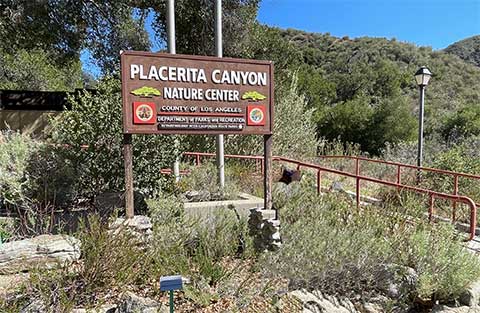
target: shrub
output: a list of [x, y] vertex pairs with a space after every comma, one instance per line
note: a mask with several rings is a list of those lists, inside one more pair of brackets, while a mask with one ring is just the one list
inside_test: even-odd
[[14, 233], [9, 234], [14, 238], [51, 232], [53, 227], [53, 211], [59, 207], [64, 207], [72, 202], [75, 197], [76, 175], [71, 165], [62, 155], [62, 150], [37, 141], [27, 135], [11, 132], [1, 132], [0, 137], [0, 206], [4, 206], [9, 212], [14, 212], [18, 215], [19, 221]]
[[[468, 173], [480, 175], [480, 154], [477, 149], [480, 143], [480, 137], [472, 137], [463, 142], [449, 147], [449, 149], [437, 154], [431, 166], [435, 168], [459, 172]], [[423, 183], [429, 188], [451, 194], [454, 194], [454, 181], [453, 176], [430, 173], [426, 175]], [[458, 184], [458, 194], [472, 198], [477, 204], [480, 200], [480, 181], [477, 179], [459, 177]], [[465, 222], [470, 220], [469, 210], [465, 210], [466, 206], [458, 206], [457, 216], [461, 221]], [[451, 211], [451, 203], [444, 203], [446, 204], [441, 208], [449, 214]], [[477, 212], [477, 220], [480, 216], [480, 212]]]
[[89, 307], [96, 305], [108, 294], [121, 292], [128, 286], [148, 285], [149, 281], [150, 265], [152, 261], [149, 253], [142, 249], [133, 233], [128, 231], [120, 231], [113, 233], [101, 221], [100, 216], [92, 215], [88, 218], [87, 223], [83, 223], [79, 232], [76, 236], [81, 240], [81, 260], [59, 270], [36, 270], [30, 273], [30, 278], [21, 289], [21, 296], [0, 305], [3, 310], [10, 308], [20, 308], [34, 300], [44, 304], [51, 312], [68, 312], [75, 306], [82, 305]]
[[32, 153], [36, 148], [38, 143], [26, 135], [10, 131], [2, 131], [0, 134], [0, 206], [10, 206], [21, 205], [29, 200], [25, 187], [29, 182], [29, 177], [25, 175], [28, 164], [28, 160]]
[[[308, 108], [304, 96], [299, 93], [296, 75], [292, 77], [292, 84], [285, 86], [279, 86], [275, 91], [274, 119], [273, 140], [273, 153], [276, 155], [301, 157], [306, 156], [310, 157], [316, 155], [317, 148], [316, 129], [313, 119], [314, 110]], [[259, 154], [263, 153], [263, 141], [261, 136], [230, 135], [225, 137], [225, 145], [226, 153], [237, 154]]]
[[237, 199], [239, 192], [240, 192], [238, 188], [227, 172], [225, 186], [222, 190], [218, 183], [217, 168], [213, 163], [207, 162], [199, 166], [193, 167], [190, 173], [182, 178], [182, 179], [177, 185], [177, 191], [182, 193], [189, 191], [194, 191], [199, 192], [199, 199], [196, 201], [209, 201], [220, 200]]
[[26, 189], [29, 198], [37, 204], [44, 206], [52, 206], [56, 208], [65, 208], [78, 198], [77, 193], [78, 178], [79, 174], [77, 170], [70, 161], [65, 157], [64, 148], [52, 146], [52, 145], [41, 144], [37, 146], [35, 153], [32, 153], [28, 159], [28, 164], [25, 170], [26, 174], [29, 178], [29, 183]]
[[210, 285], [216, 285], [226, 274], [221, 262], [224, 257], [249, 255], [253, 251], [250, 242], [246, 221], [240, 218], [232, 211], [227, 209], [219, 211], [208, 217], [191, 217], [183, 214], [183, 208], [180, 201], [173, 196], [169, 196], [148, 201], [150, 215], [154, 224], [154, 242], [153, 246], [158, 274], [179, 273], [191, 277], [195, 281], [206, 279]]
[[[72, 105], [71, 110], [66, 110], [53, 120], [53, 126], [50, 136], [53, 143], [70, 146], [65, 151], [67, 159], [78, 172], [79, 188], [78, 193], [84, 196], [91, 197], [103, 191], [110, 190], [116, 191], [124, 189], [124, 168], [122, 150], [123, 145], [122, 116], [122, 106], [119, 80], [111, 78], [106, 78], [99, 83], [97, 92], [84, 91], [82, 95], [76, 98], [72, 97], [69, 100]], [[170, 166], [178, 153], [174, 144], [174, 136], [133, 135], [133, 163], [135, 188], [147, 194], [151, 194], [167, 179], [160, 174], [160, 169]], [[89, 145], [85, 149], [82, 145]]]
[[452, 225], [442, 223], [433, 228], [425, 227], [421, 227], [407, 237], [406, 248], [397, 250], [404, 259], [402, 261], [409, 266], [415, 269], [418, 275], [418, 283], [416, 287], [417, 296], [423, 299], [443, 300], [446, 301], [457, 298], [461, 293], [469, 284], [480, 276], [480, 263], [477, 257], [473, 254], [466, 252], [461, 243], [461, 236], [456, 235]]
[[[412, 198], [403, 199], [401, 205], [385, 203], [383, 208], [369, 207], [355, 208], [350, 199], [343, 199], [340, 194], [317, 197], [313, 188], [306, 188], [300, 184], [284, 203], [279, 203], [284, 245], [278, 252], [265, 255], [262, 262], [267, 274], [276, 277], [281, 276], [289, 279], [291, 288], [307, 287], [320, 290], [325, 293], [355, 296], [359, 294], [368, 297], [384, 290], [378, 278], [384, 270], [393, 266], [401, 268], [413, 268], [419, 277], [414, 287], [402, 294], [400, 301], [410, 302], [415, 298], [449, 300], [458, 296], [467, 285], [480, 277], [480, 263], [475, 257], [464, 250], [459, 237], [451, 226], [443, 224], [429, 224], [424, 215], [424, 207]], [[393, 282], [400, 283], [401, 278], [393, 275]]]

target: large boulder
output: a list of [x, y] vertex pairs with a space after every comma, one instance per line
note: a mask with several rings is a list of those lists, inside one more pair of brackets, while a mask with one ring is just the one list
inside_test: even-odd
[[0, 274], [10, 274], [28, 271], [33, 268], [51, 268], [64, 265], [67, 263], [80, 259], [80, 242], [75, 237], [60, 235], [41, 235], [36, 237], [17, 241], [8, 242], [0, 246]]

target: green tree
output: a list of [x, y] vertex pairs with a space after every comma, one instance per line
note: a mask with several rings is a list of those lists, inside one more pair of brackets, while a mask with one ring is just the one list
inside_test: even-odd
[[368, 129], [365, 135], [365, 146], [362, 146], [365, 150], [378, 155], [381, 150], [385, 147], [386, 143], [396, 144], [400, 142], [414, 140], [415, 138], [417, 127], [417, 120], [410, 112], [409, 104], [404, 97], [393, 97], [389, 99], [382, 99], [380, 105], [376, 108], [370, 121]]
[[364, 151], [367, 145], [365, 134], [369, 131], [369, 123], [375, 112], [368, 102], [368, 98], [364, 97], [358, 97], [358, 98], [341, 103], [336, 105], [325, 113], [324, 117], [318, 126], [318, 136], [331, 140], [339, 139], [345, 142], [352, 142], [359, 143]]
[[[313, 119], [314, 110], [307, 107], [305, 99], [298, 91], [298, 78], [294, 75], [290, 78], [291, 84], [279, 86], [276, 90], [275, 96], [276, 100], [274, 108], [273, 154], [294, 157], [310, 157], [316, 155], [318, 143], [315, 130], [315, 123]], [[225, 138], [225, 148], [227, 153], [240, 154], [261, 154], [263, 150], [263, 141], [261, 136], [230, 135]]]
[[467, 106], [459, 111], [454, 113], [447, 117], [442, 130], [442, 134], [445, 139], [455, 141], [462, 137], [466, 137], [480, 135], [480, 104], [472, 104]]
[[[215, 9], [214, 8], [215, 2], [207, 0], [177, 0], [175, 3], [176, 21], [176, 41], [177, 53], [200, 55], [214, 55], [215, 51], [214, 38]], [[259, 0], [222, 0], [223, 12], [223, 22], [224, 56], [237, 57], [244, 55], [247, 48], [245, 44], [250, 36], [254, 26], [259, 3]], [[164, 43], [167, 39], [166, 18], [167, 7], [165, 1], [146, 0], [144, 7], [152, 7], [155, 13], [154, 23], [153, 25], [160, 40]]]
[[[98, 90], [94, 93], [86, 91], [79, 98], [70, 98], [72, 109], [62, 112], [53, 122], [52, 132], [50, 136], [53, 143], [70, 145], [64, 149], [66, 157], [77, 171], [79, 193], [85, 196], [92, 196], [106, 190], [124, 190], [124, 170], [122, 149], [123, 145], [122, 116], [122, 104], [119, 80], [106, 78], [98, 84]], [[135, 179], [135, 188], [147, 194], [152, 194], [167, 179], [159, 172], [163, 168], [169, 167], [175, 159], [174, 136], [133, 135], [133, 141], [134, 155], [133, 164]], [[82, 145], [89, 145], [85, 149]]]
[[21, 49], [12, 54], [4, 53], [0, 52], [0, 89], [21, 90], [58, 91], [70, 91], [73, 89], [82, 87], [82, 74], [80, 60], [72, 61], [62, 66], [58, 66], [46, 51], [38, 49], [30, 50]]
[[137, 8], [144, 1], [115, 0], [101, 1], [80, 0], [76, 1], [53, 0], [7, 0], [0, 3], [0, 48], [11, 55], [22, 49], [28, 51], [39, 49], [46, 51], [53, 60], [61, 65], [78, 61], [82, 49], [90, 49], [93, 57], [105, 73], [110, 73], [118, 70], [119, 51], [128, 49], [145, 50], [151, 48], [144, 22], [148, 11]]

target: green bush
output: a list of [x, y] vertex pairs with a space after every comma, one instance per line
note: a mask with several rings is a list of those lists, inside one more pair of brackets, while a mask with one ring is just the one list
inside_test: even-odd
[[200, 193], [199, 200], [197, 201], [209, 201], [224, 200], [237, 199], [240, 191], [236, 184], [226, 172], [225, 186], [222, 190], [218, 183], [218, 177], [216, 165], [210, 162], [205, 162], [200, 166], [192, 167], [190, 173], [182, 178], [180, 182], [177, 183], [177, 191], [181, 193], [189, 191], [196, 191]]
[[76, 180], [71, 167], [57, 152], [55, 148], [35, 140], [27, 135], [7, 131], [0, 133], [0, 206], [4, 206], [9, 212], [14, 212], [18, 217], [18, 225], [12, 228], [13, 232], [9, 232], [9, 237], [14, 238], [52, 232], [53, 227], [53, 211], [60, 206], [64, 206], [73, 200]]
[[[112, 78], [106, 78], [99, 83], [97, 92], [84, 91], [81, 96], [68, 99], [72, 105], [71, 110], [66, 110], [53, 120], [50, 138], [55, 144], [66, 145], [64, 153], [67, 159], [77, 171], [78, 179], [78, 194], [83, 196], [90, 197], [107, 190], [119, 191], [124, 189], [124, 172], [123, 153], [122, 106], [120, 88], [120, 81]], [[166, 178], [160, 173], [160, 169], [170, 167], [178, 152], [175, 147], [173, 136], [133, 135], [133, 163], [135, 188], [146, 194], [152, 194], [161, 184], [165, 183]], [[89, 145], [85, 149], [82, 145]]]
[[468, 252], [463, 248], [461, 236], [456, 235], [452, 225], [442, 223], [433, 228], [427, 227], [421, 227], [408, 236], [404, 246], [400, 245], [403, 249], [397, 250], [403, 263], [415, 269], [418, 275], [418, 283], [416, 288], [417, 296], [423, 299], [443, 300], [448, 301], [457, 298], [465, 289], [469, 283], [480, 277], [480, 263], [477, 256]]
[[61, 269], [35, 270], [31, 273], [28, 281], [21, 287], [20, 296], [0, 304], [2, 311], [18, 311], [31, 301], [36, 300], [46, 305], [51, 312], [68, 312], [75, 306], [81, 305], [91, 307], [102, 303], [105, 295], [115, 292], [121, 292], [128, 286], [134, 287], [140, 285], [147, 285], [153, 277], [149, 275], [151, 270], [152, 257], [146, 250], [142, 248], [137, 237], [131, 231], [117, 231], [112, 233], [101, 220], [99, 216], [90, 215], [86, 223], [82, 224], [76, 236], [81, 242], [81, 260]]
[[26, 174], [29, 178], [29, 183], [26, 189], [29, 197], [33, 202], [46, 206], [50, 205], [56, 208], [66, 208], [74, 202], [78, 197], [78, 171], [69, 160], [65, 156], [65, 148], [44, 144], [38, 146], [35, 152], [31, 154], [28, 160], [28, 164], [25, 170]]
[[38, 146], [38, 143], [26, 135], [10, 131], [2, 131], [0, 134], [0, 205], [11, 206], [21, 205], [29, 201], [26, 189], [29, 183], [29, 178], [26, 174], [26, 170], [28, 166], [28, 160]]
[[[424, 215], [425, 207], [413, 198], [404, 198], [400, 204], [385, 203], [382, 208], [372, 207], [355, 208], [350, 199], [338, 194], [317, 197], [313, 188], [297, 183], [298, 187], [294, 188], [287, 200], [279, 203], [284, 245], [278, 252], [265, 255], [262, 262], [267, 274], [276, 277], [280, 276], [289, 279], [291, 288], [305, 287], [320, 290], [326, 293], [353, 296], [361, 295], [365, 297], [384, 292], [378, 278], [384, 270], [392, 267], [401, 269], [413, 268], [418, 276], [416, 284], [408, 290], [402, 292], [399, 302], [410, 302], [417, 298], [439, 300], [451, 300], [458, 296], [467, 285], [480, 277], [480, 262], [472, 255], [465, 251], [460, 238], [452, 227], [443, 223], [430, 224]], [[402, 277], [394, 275], [392, 282], [400, 284]]]
[[[436, 155], [430, 166], [435, 168], [478, 175], [480, 174], [480, 153], [478, 149], [480, 142], [480, 137], [471, 137], [461, 142], [451, 146]], [[423, 182], [428, 188], [446, 193], [453, 194], [454, 190], [454, 178], [450, 175], [443, 175], [432, 173], [425, 174], [425, 181]], [[478, 204], [480, 200], [480, 180], [467, 178], [463, 177], [459, 177], [458, 184], [458, 193], [471, 198]], [[465, 211], [461, 206], [457, 215], [464, 221], [470, 221], [470, 216], [469, 211]], [[450, 212], [451, 203], [447, 203], [446, 212]], [[477, 212], [477, 220], [480, 216], [480, 212]]]
[[460, 110], [451, 114], [452, 115], [448, 116], [441, 130], [442, 134], [446, 141], [450, 140], [454, 142], [458, 141], [459, 139], [471, 136], [480, 136], [480, 106], [472, 103], [472, 104], [466, 106]]
[[[301, 157], [305, 156], [310, 157], [316, 155], [317, 147], [316, 129], [313, 119], [314, 110], [307, 107], [305, 97], [298, 91], [297, 76], [291, 75], [291, 83], [287, 85], [279, 85], [275, 91], [274, 119], [273, 140], [273, 154], [277, 155], [288, 156]], [[263, 153], [263, 141], [261, 136], [229, 135], [225, 137], [225, 153], [253, 155]], [[208, 143], [203, 140], [201, 145], [193, 139], [190, 145], [191, 149], [199, 149], [203, 151], [202, 147], [213, 149], [212, 138]]]
[[180, 201], [173, 196], [148, 200], [149, 211], [154, 225], [154, 236], [153, 245], [155, 260], [159, 274], [178, 273], [192, 277], [194, 281], [205, 280], [211, 285], [215, 285], [227, 274], [221, 262], [224, 257], [240, 257], [252, 254], [251, 240], [248, 235], [247, 222], [243, 219], [239, 219], [233, 210], [226, 209], [207, 217], [190, 217], [185, 215]]
[[55, 58], [54, 53], [38, 48], [32, 49], [19, 49], [12, 53], [3, 49], [0, 49], [0, 85], [0, 89], [11, 90], [28, 90], [51, 91], [68, 91], [82, 87], [82, 72], [81, 63], [79, 59], [59, 65]]

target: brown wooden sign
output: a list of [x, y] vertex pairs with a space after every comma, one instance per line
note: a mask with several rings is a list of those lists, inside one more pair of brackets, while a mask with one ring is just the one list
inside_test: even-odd
[[268, 135], [272, 133], [273, 125], [273, 64], [269, 61], [265, 61], [156, 53], [127, 51], [121, 54], [124, 133], [165, 134], [255, 134]]

